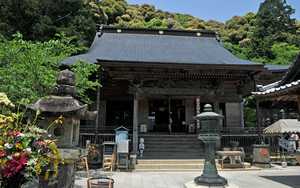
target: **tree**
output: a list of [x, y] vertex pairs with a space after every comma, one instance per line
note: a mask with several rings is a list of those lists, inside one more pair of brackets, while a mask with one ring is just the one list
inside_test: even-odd
[[291, 63], [296, 57], [299, 53], [300, 52], [300, 48], [294, 45], [293, 45], [286, 43], [275, 43], [272, 47], [271, 49], [273, 54], [274, 54], [275, 58], [272, 62], [274, 64], [280, 64], [287, 65]]
[[252, 37], [251, 36], [252, 42], [252, 52], [253, 52], [252, 56], [270, 58], [270, 59], [274, 58], [274, 54], [272, 53], [271, 48], [274, 42], [287, 42], [286, 33], [296, 34], [296, 24], [295, 19], [291, 18], [291, 16], [295, 11], [291, 6], [286, 3], [286, 0], [265, 0], [260, 6], [259, 10], [256, 16], [256, 21], [254, 31]]
[[108, 18], [107, 24], [112, 24], [116, 23], [116, 21], [117, 17], [121, 16], [126, 12], [127, 6], [127, 2], [124, 0], [103, 0], [99, 2], [99, 5], [103, 10], [107, 16]]
[[[37, 42], [27, 41], [23, 39], [21, 34], [16, 34], [12, 40], [1, 39], [0, 46], [0, 91], [8, 94], [14, 103], [22, 103], [26, 104], [34, 102], [39, 98], [48, 95], [55, 84], [57, 75], [59, 70], [60, 62], [65, 58], [75, 52], [79, 51], [80, 49], [70, 43], [70, 39], [62, 35], [55, 39], [44, 42]], [[74, 69], [76, 74], [80, 76], [80, 79], [76, 81], [79, 88], [80, 95], [82, 100], [87, 101], [88, 99], [84, 93], [89, 89], [95, 89], [97, 84], [87, 80], [86, 78], [96, 71], [96, 68], [91, 68], [88, 66], [94, 66], [87, 64], [79, 64]]]
[[75, 36], [76, 42], [80, 45], [88, 46], [92, 40], [94, 36], [96, 28], [96, 24], [106, 23], [107, 18], [103, 10], [96, 4], [96, 0], [19, 0], [0, 0], [0, 33], [8, 38], [17, 32], [23, 33], [24, 39], [29, 40], [47, 41], [54, 37], [56, 33], [64, 32], [68, 36]]

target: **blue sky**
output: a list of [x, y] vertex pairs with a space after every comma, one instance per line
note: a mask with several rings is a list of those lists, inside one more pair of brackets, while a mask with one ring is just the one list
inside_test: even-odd
[[[259, 9], [259, 4], [264, 0], [126, 0], [130, 4], [150, 4], [155, 5], [156, 8], [166, 11], [172, 12], [187, 13], [205, 20], [209, 20], [211, 19], [224, 22], [232, 17], [237, 15], [241, 16], [248, 12], [255, 12]], [[300, 20], [300, 0], [287, 0], [288, 4], [292, 5], [292, 6], [296, 11], [295, 15], [293, 16]]]

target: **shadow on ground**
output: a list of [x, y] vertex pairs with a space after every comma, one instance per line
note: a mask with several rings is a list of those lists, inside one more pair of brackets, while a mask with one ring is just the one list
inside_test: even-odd
[[300, 188], [300, 176], [260, 176], [263, 178], [269, 179], [269, 180], [283, 184], [289, 186], [293, 188]]

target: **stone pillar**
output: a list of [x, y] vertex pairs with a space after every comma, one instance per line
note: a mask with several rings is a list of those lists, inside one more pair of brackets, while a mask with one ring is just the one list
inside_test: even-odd
[[239, 128], [241, 127], [241, 116], [242, 118], [241, 111], [241, 107], [240, 103], [227, 103], [225, 104], [226, 112], [226, 124], [228, 128], [232, 127]]
[[138, 98], [137, 94], [135, 94], [133, 102], [134, 103], [133, 108], [134, 108], [133, 111], [133, 135], [132, 142], [133, 146], [132, 151], [133, 153], [137, 154], [138, 150], [138, 117], [139, 105]]

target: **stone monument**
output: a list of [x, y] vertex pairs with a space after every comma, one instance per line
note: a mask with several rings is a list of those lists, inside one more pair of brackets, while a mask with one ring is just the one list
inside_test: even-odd
[[216, 113], [212, 112], [212, 107], [209, 103], [204, 106], [204, 112], [196, 116], [195, 119], [199, 120], [201, 127], [198, 137], [205, 145], [205, 154], [206, 154], [204, 167], [203, 172], [201, 176], [197, 177], [192, 181], [185, 184], [185, 188], [203, 188], [207, 187], [222, 188], [226, 187], [231, 188], [237, 186], [230, 185], [229, 187], [227, 180], [219, 175], [216, 167], [215, 158], [215, 152], [217, 142], [220, 140], [220, 135], [221, 127], [220, 120], [224, 117]]
[[74, 184], [75, 161], [79, 159], [80, 151], [78, 147], [79, 137], [80, 119], [88, 115], [90, 119], [96, 118], [96, 112], [87, 112], [87, 105], [82, 105], [79, 101], [74, 98], [76, 94], [75, 81], [75, 74], [67, 69], [60, 72], [57, 81], [57, 83], [53, 90], [51, 95], [40, 99], [35, 103], [29, 106], [29, 108], [35, 111], [39, 111], [41, 119], [38, 123], [41, 128], [48, 130], [48, 133], [52, 135], [57, 141], [61, 156], [64, 162], [59, 168], [59, 173], [57, 179], [51, 182], [46, 182], [40, 179], [39, 186], [45, 188], [51, 187], [52, 188], [72, 188]]

